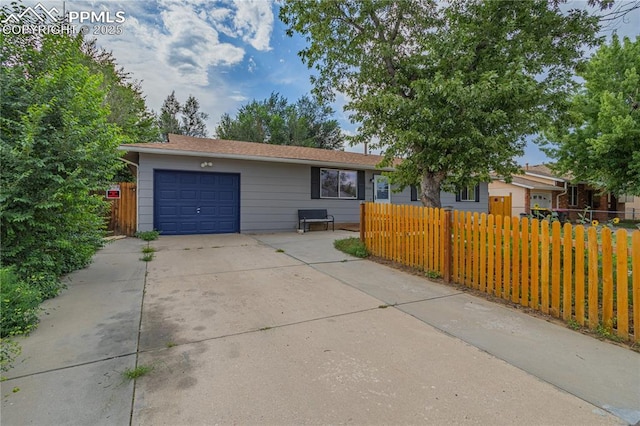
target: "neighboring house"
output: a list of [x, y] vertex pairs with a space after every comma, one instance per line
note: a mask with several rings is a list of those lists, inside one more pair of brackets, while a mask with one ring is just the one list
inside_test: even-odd
[[620, 201], [625, 201], [625, 219], [640, 220], [640, 196], [624, 196], [626, 197], [621, 197]]
[[590, 217], [594, 219], [603, 220], [616, 216], [622, 217], [625, 210], [625, 198], [617, 199], [612, 194], [602, 193], [587, 184], [581, 183], [571, 183], [570, 177], [562, 177], [557, 175], [546, 165], [527, 165], [522, 169], [523, 175], [514, 176], [509, 184], [502, 178], [496, 177], [489, 185], [489, 196], [512, 196], [512, 215], [529, 214], [536, 208], [561, 211], [568, 215], [568, 219], [574, 221], [588, 208]]
[[[169, 143], [122, 144], [119, 149], [127, 152], [125, 159], [137, 165], [138, 231], [157, 229], [164, 234], [188, 234], [289, 231], [297, 228], [297, 209], [327, 209], [337, 223], [359, 223], [359, 203], [367, 201], [420, 205], [415, 188], [408, 188], [398, 193], [389, 190], [388, 178], [381, 175], [383, 171], [393, 171], [393, 168], [376, 168], [377, 164], [383, 159], [379, 156], [304, 147], [196, 138], [169, 134]], [[488, 204], [488, 184], [462, 190], [459, 194], [441, 193], [442, 204], [460, 210], [486, 212]]]

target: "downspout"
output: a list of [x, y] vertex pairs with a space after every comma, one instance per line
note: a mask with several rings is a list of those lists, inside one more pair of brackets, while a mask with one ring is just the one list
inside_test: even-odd
[[131, 161], [121, 157], [118, 159], [136, 168], [136, 232], [140, 231], [139, 230], [138, 228], [139, 224], [139, 198], [137, 193], [139, 186], [139, 165]]
[[[556, 209], [560, 208], [559, 207], [559, 199], [562, 195], [566, 195], [568, 192], [568, 186], [566, 181], [564, 181], [564, 191], [556, 196]], [[567, 208], [568, 210], [568, 205]]]

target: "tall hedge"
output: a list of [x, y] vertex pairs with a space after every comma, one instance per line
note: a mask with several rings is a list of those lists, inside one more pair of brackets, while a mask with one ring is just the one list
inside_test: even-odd
[[92, 72], [84, 64], [86, 59], [81, 50], [82, 39], [58, 35], [46, 35], [34, 40], [26, 36], [0, 35], [0, 90], [0, 156], [2, 163], [0, 170], [0, 234], [2, 245], [1, 266], [14, 266], [17, 277], [39, 291], [43, 298], [53, 297], [59, 290], [59, 276], [88, 264], [102, 241], [105, 205], [100, 196], [92, 195], [92, 191], [103, 190], [119, 168], [117, 147], [122, 141], [120, 128], [108, 122], [109, 111], [101, 73]]

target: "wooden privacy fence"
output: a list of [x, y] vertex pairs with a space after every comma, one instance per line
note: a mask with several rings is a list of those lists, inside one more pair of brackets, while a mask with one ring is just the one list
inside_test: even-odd
[[136, 184], [131, 182], [123, 182], [119, 183], [120, 189], [120, 198], [108, 200], [111, 204], [110, 215], [108, 221], [107, 229], [111, 235], [123, 235], [132, 236], [136, 233], [137, 217], [136, 192]]
[[613, 232], [607, 227], [599, 229], [543, 220], [453, 211], [411, 206], [367, 203], [361, 205], [361, 237], [370, 252], [374, 255], [443, 276], [445, 282], [455, 282], [579, 325], [612, 333], [622, 339], [640, 342], [640, 333], [636, 328], [640, 323], [640, 230], [629, 233], [623, 229]]

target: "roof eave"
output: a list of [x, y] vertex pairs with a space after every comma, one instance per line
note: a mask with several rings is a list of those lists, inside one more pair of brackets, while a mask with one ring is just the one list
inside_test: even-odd
[[[509, 184], [519, 187], [521, 187], [527, 189], [534, 189], [534, 187], [533, 186], [525, 185], [527, 184], [522, 184], [514, 182], [510, 182]], [[505, 183], [507, 183], [506, 181]]]
[[117, 150], [160, 155], [176, 155], [193, 157], [256, 161], [277, 163], [300, 164], [318, 166], [329, 166], [343, 168], [354, 168], [371, 170], [394, 171], [394, 167], [377, 167], [373, 165], [358, 163], [351, 163], [315, 160], [274, 157], [259, 156], [232, 154], [226, 154], [196, 151], [151, 148], [120, 145]]
[[525, 171], [525, 175], [528, 175], [540, 178], [552, 180], [558, 182], [566, 182], [567, 180], [565, 179], [551, 176], [539, 174], [535, 173], [536, 172]]
[[561, 187], [554, 187], [550, 185], [544, 185], [540, 186], [532, 185], [526, 185], [528, 184], [513, 181], [511, 182], [506, 182], [506, 180], [502, 179], [497, 179], [505, 183], [527, 189], [534, 190], [557, 191], [562, 191], [565, 189]]

